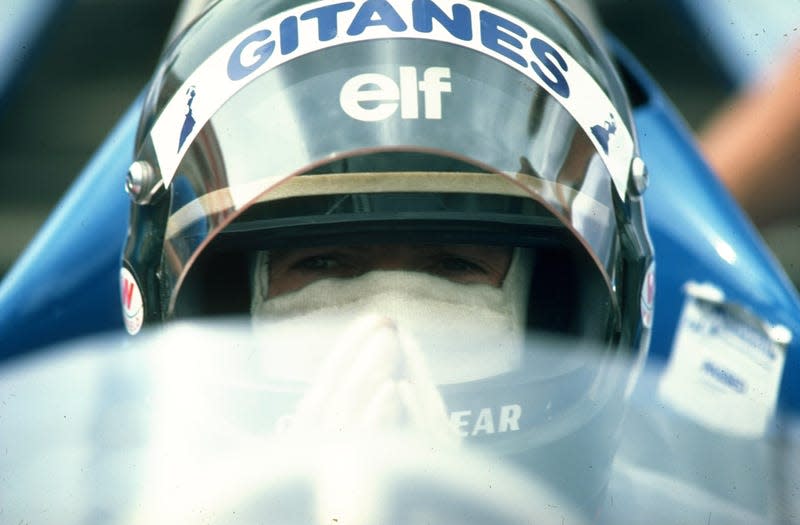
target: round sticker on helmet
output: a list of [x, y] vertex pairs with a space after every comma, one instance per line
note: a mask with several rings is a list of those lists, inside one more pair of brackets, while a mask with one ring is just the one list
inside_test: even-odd
[[642, 322], [646, 328], [651, 328], [653, 319], [654, 310], [655, 288], [655, 264], [651, 263], [646, 273], [643, 283], [641, 294], [640, 306], [641, 310]]
[[143, 324], [144, 316], [144, 311], [143, 298], [138, 284], [134, 276], [128, 269], [123, 267], [120, 273], [121, 301], [122, 306], [123, 320], [127, 331], [132, 335], [138, 333]]

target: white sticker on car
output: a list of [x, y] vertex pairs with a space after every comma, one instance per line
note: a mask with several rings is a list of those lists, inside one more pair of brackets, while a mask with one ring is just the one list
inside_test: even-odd
[[755, 438], [763, 435], [775, 410], [784, 366], [787, 337], [774, 337], [787, 331], [780, 325], [772, 326], [739, 305], [726, 302], [724, 292], [708, 284], [687, 283], [687, 295], [676, 333], [670, 360], [659, 384], [659, 396], [676, 411], [710, 428], [734, 435]]

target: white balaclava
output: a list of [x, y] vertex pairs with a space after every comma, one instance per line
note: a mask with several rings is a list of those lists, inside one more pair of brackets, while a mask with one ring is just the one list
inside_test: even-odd
[[255, 333], [258, 338], [264, 373], [273, 379], [310, 382], [348, 325], [358, 318], [377, 315], [391, 320], [405, 341], [412, 341], [430, 371], [430, 378], [437, 384], [457, 383], [487, 378], [516, 369], [521, 364], [533, 259], [531, 250], [516, 248], [501, 288], [485, 284], [463, 284], [420, 272], [375, 270], [354, 278], [325, 278], [290, 293], [267, 299], [269, 282], [269, 252], [260, 252], [255, 260], [251, 311]]

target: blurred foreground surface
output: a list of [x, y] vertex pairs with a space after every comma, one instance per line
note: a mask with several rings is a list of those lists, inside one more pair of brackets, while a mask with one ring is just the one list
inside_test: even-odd
[[[651, 365], [642, 375], [620, 434], [622, 438], [605, 499], [598, 509], [588, 513], [550, 483], [576, 458], [565, 451], [543, 463], [520, 462], [507, 445], [497, 447], [479, 439], [503, 430], [496, 420], [471, 420], [463, 409], [450, 418], [466, 437], [454, 442], [430, 426], [396, 421], [390, 425], [363, 422], [353, 427], [345, 418], [329, 428], [280, 425], [281, 417], [298, 406], [285, 401], [293, 395], [305, 400], [313, 388], [269, 380], [263, 352], [253, 346], [248, 326], [177, 324], [166, 330], [138, 338], [94, 338], [6, 364], [0, 371], [0, 413], [4, 430], [0, 437], [0, 491], [3, 495], [2, 521], [10, 523], [353, 523], [526, 523], [537, 516], [544, 523], [796, 523], [800, 518], [796, 489], [800, 480], [799, 422], [778, 415], [762, 436], [746, 436], [716, 429], [684, 416], [658, 394], [663, 371]], [[535, 340], [529, 350], [549, 365], [543, 375], [562, 383], [552, 404], [568, 407], [579, 392], [582, 379], [609, 365], [594, 353], [576, 354], [552, 339]], [[437, 386], [449, 410], [459, 403], [460, 392]], [[519, 428], [525, 429], [528, 404], [520, 398]], [[545, 433], [531, 434], [533, 443], [546, 441]], [[527, 457], [535, 458], [535, 443]], [[491, 397], [481, 401], [491, 407]]]

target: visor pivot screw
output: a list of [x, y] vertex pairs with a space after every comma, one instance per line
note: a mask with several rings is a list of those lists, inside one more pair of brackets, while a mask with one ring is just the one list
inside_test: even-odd
[[768, 331], [770, 339], [776, 344], [781, 345], [785, 347], [789, 345], [793, 339], [791, 330], [785, 326], [780, 324], [771, 327]]
[[125, 184], [125, 189], [133, 201], [139, 204], [146, 204], [154, 186], [155, 178], [155, 172], [151, 165], [146, 161], [139, 160], [132, 163], [127, 174]]
[[631, 178], [633, 185], [633, 189], [637, 196], [643, 195], [649, 183], [649, 176], [646, 164], [641, 157], [636, 156], [632, 159], [630, 171], [631, 171]]

